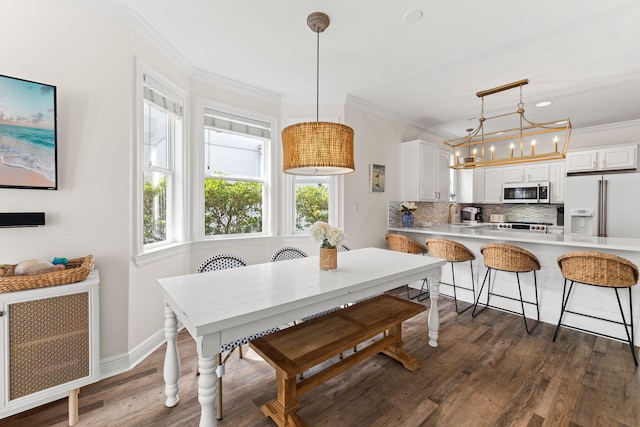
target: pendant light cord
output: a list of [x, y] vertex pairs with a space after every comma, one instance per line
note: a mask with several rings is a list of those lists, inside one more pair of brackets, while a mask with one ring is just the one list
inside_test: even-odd
[[319, 50], [319, 45], [320, 31], [316, 31], [317, 37], [317, 63], [316, 70], [317, 74], [316, 95], [316, 122], [319, 122], [319, 57], [320, 59]]

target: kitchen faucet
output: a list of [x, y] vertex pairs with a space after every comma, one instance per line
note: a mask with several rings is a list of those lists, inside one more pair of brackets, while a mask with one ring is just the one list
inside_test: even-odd
[[452, 213], [451, 208], [453, 207], [455, 213], [456, 203], [450, 203], [448, 207], [448, 214], [447, 223], [450, 224], [452, 223]]

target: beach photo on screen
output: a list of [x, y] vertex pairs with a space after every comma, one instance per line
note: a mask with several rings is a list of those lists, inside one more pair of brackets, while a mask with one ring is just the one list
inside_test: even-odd
[[0, 187], [48, 189], [57, 189], [56, 107], [56, 86], [0, 75]]

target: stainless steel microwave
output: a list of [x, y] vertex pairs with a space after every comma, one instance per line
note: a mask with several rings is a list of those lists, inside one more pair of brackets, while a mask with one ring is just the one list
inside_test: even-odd
[[508, 184], [504, 184], [503, 189], [503, 203], [550, 203], [550, 182], [541, 182], [539, 183], [530, 183]]

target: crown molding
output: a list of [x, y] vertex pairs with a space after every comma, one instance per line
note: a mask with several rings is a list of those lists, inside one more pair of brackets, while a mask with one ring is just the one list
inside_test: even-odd
[[[302, 96], [286, 96], [282, 98], [282, 105], [316, 105], [317, 100], [315, 95], [306, 95]], [[321, 96], [318, 98], [320, 105], [346, 105], [347, 100], [347, 96]]]
[[596, 131], [606, 131], [637, 126], [640, 126], [640, 120], [630, 120], [630, 121], [611, 123], [593, 126], [589, 127], [577, 128], [573, 128], [572, 134], [576, 134], [589, 133]]
[[194, 69], [190, 75], [193, 81], [197, 81], [241, 94], [250, 97], [273, 103], [281, 104], [282, 100], [282, 95], [272, 92], [234, 80], [198, 69]]
[[134, 11], [115, 2], [110, 1], [106, 2], [103, 1], [97, 2], [82, 0], [63, 0], [68, 3], [77, 7], [97, 14], [109, 20], [117, 23], [134, 33], [138, 34], [164, 55], [176, 66], [183, 72], [188, 75], [192, 74], [194, 70], [194, 66], [190, 63], [138, 14]]
[[358, 97], [349, 94], [346, 98], [346, 105], [348, 105], [359, 109], [391, 120], [402, 124], [418, 128], [418, 129], [429, 132], [429, 128], [396, 112]]

